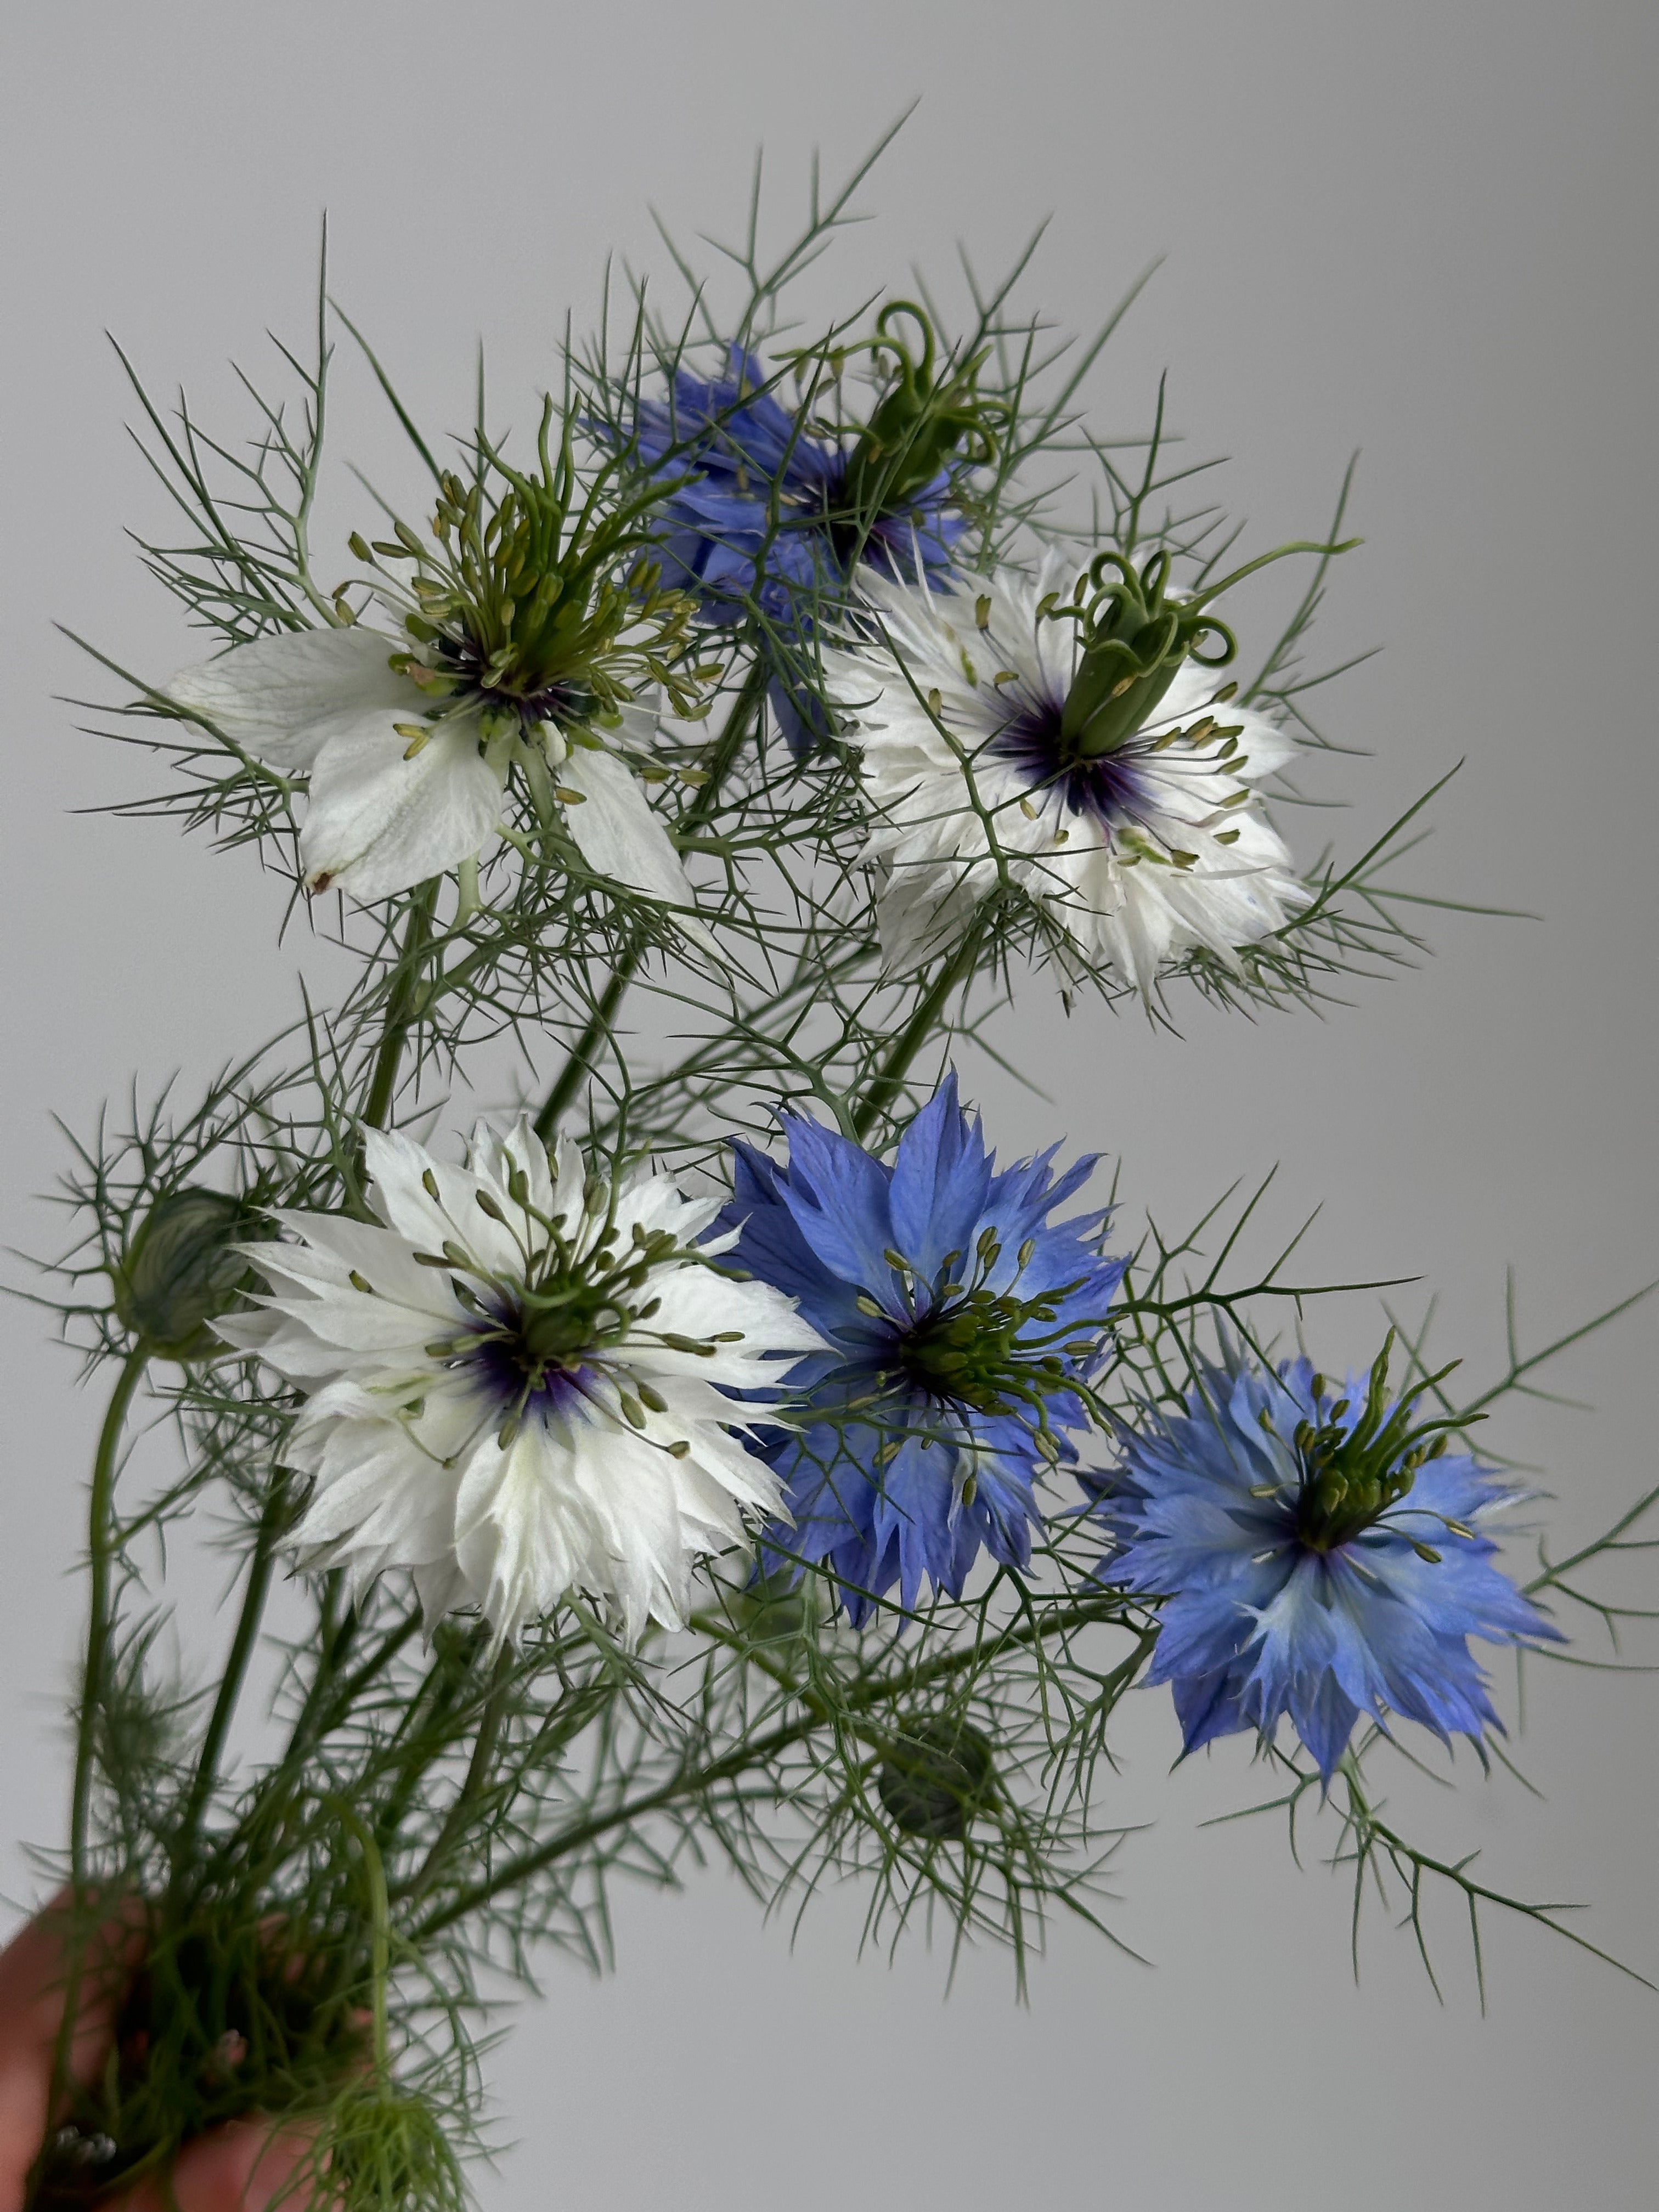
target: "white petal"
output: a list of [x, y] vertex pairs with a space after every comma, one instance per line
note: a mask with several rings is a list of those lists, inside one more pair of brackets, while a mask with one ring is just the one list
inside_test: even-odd
[[[512, 1273], [523, 1255], [510, 1224], [524, 1218], [507, 1200], [504, 1185], [492, 1188], [486, 1176], [443, 1162], [399, 1131], [365, 1131], [365, 1164], [371, 1179], [370, 1202], [396, 1231], [420, 1250], [438, 1254], [451, 1242], [478, 1261], [484, 1270]], [[485, 1195], [509, 1218], [495, 1219], [478, 1202]]]
[[571, 835], [590, 869], [674, 907], [692, 907], [696, 898], [667, 831], [629, 769], [611, 754], [579, 746], [560, 770], [561, 782], [583, 795], [583, 803], [568, 809], [567, 818]]
[[478, 751], [477, 718], [465, 712], [447, 716], [412, 759], [405, 758], [410, 741], [392, 726], [400, 715], [384, 709], [336, 720], [311, 773], [310, 803], [300, 843], [308, 887], [317, 891], [337, 886], [365, 902], [387, 896], [438, 875], [478, 854], [495, 829], [502, 806], [501, 785]]
[[334, 719], [383, 711], [414, 714], [422, 703], [416, 687], [386, 665], [396, 645], [384, 635], [356, 626], [287, 633], [263, 638], [180, 672], [164, 687], [167, 696], [204, 716], [246, 751], [283, 773], [304, 773], [315, 760]]
[[[363, 1278], [380, 1297], [441, 1320], [455, 1319], [457, 1310], [446, 1278], [416, 1264], [410, 1243], [395, 1232], [342, 1216], [284, 1211], [276, 1217], [285, 1228], [305, 1237], [313, 1253], [325, 1254], [340, 1267]], [[289, 1245], [252, 1249], [256, 1263], [293, 1259], [297, 1248]], [[283, 1271], [293, 1279], [298, 1272], [290, 1263]], [[307, 1279], [315, 1285], [324, 1279], [315, 1271]]]
[[504, 1451], [493, 1438], [481, 1444], [471, 1461], [458, 1493], [454, 1536], [457, 1563], [499, 1637], [515, 1637], [527, 1620], [549, 1611], [580, 1579], [600, 1544], [599, 1528], [568, 1477], [569, 1454], [564, 1441], [532, 1419]]
[[653, 687], [643, 698], [625, 703], [620, 709], [619, 726], [614, 732], [615, 740], [623, 747], [650, 754], [655, 745], [662, 706], [661, 687]]

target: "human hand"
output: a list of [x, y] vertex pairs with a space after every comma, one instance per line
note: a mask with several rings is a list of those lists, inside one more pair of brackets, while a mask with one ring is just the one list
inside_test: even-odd
[[[64, 1975], [61, 1929], [50, 1909], [22, 1929], [0, 1956], [0, 2212], [22, 2212], [27, 2175], [49, 2126], [52, 2059], [62, 2015]], [[177, 2157], [165, 2182], [154, 2177], [109, 2203], [122, 2212], [262, 2212], [288, 2190], [312, 2151], [311, 2141], [301, 2130], [274, 2131], [269, 2122], [255, 2117], [230, 2123], [187, 2145]], [[77, 2082], [95, 2081], [110, 2049], [114, 2005], [107, 1990], [93, 1991], [79, 2004], [68, 2061]]]

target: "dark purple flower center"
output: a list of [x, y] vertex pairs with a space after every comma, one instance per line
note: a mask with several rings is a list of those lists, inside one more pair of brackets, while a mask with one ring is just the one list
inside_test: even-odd
[[550, 1414], [565, 1411], [584, 1394], [594, 1377], [580, 1363], [526, 1368], [518, 1346], [509, 1340], [494, 1334], [482, 1339], [465, 1361], [481, 1387], [507, 1411], [522, 1404], [525, 1413]]
[[484, 647], [468, 635], [453, 637], [445, 635], [434, 641], [439, 665], [460, 678], [469, 690], [494, 706], [517, 712], [527, 729], [549, 720], [562, 726], [588, 722], [601, 704], [591, 688], [579, 680], [564, 678], [525, 690], [505, 683], [487, 681], [491, 657]]
[[992, 751], [1015, 766], [1034, 787], [1058, 787], [1072, 814], [1089, 814], [1108, 828], [1144, 820], [1149, 811], [1151, 795], [1141, 750], [1131, 744], [1095, 757], [1075, 757], [1061, 736], [1065, 700], [1037, 696], [1027, 693], [1011, 701], [1013, 711], [991, 742]]
[[602, 1283], [560, 1285], [561, 1294], [550, 1298], [529, 1295], [515, 1304], [495, 1298], [463, 1360], [483, 1388], [521, 1419], [528, 1414], [562, 1412], [587, 1393], [597, 1376], [591, 1362], [624, 1334], [629, 1317]]

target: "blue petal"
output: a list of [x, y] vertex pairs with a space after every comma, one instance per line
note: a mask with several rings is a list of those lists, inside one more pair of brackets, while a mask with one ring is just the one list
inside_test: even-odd
[[963, 1112], [957, 1103], [957, 1078], [951, 1073], [906, 1130], [897, 1148], [889, 1199], [895, 1246], [923, 1280], [932, 1285], [947, 1255], [954, 1253], [969, 1267], [991, 1178], [991, 1166], [976, 1121]]
[[[1498, 1721], [1468, 1638], [1516, 1644], [1558, 1633], [1500, 1571], [1489, 1538], [1455, 1534], [1508, 1495], [1500, 1481], [1466, 1455], [1449, 1454], [1423, 1465], [1405, 1499], [1379, 1521], [1327, 1553], [1307, 1547], [1298, 1534], [1296, 1504], [1299, 1463], [1284, 1439], [1310, 1413], [1328, 1420], [1334, 1397], [1346, 1394], [1358, 1419], [1368, 1378], [1350, 1376], [1344, 1393], [1314, 1394], [1314, 1371], [1304, 1358], [1273, 1374], [1246, 1362], [1205, 1372], [1181, 1413], [1122, 1431], [1123, 1463], [1110, 1479], [1094, 1485], [1097, 1512], [1115, 1540], [1098, 1572], [1110, 1583], [1162, 1601], [1159, 1640], [1148, 1680], [1171, 1682], [1189, 1745], [1236, 1726], [1255, 1726], [1267, 1737], [1287, 1715], [1328, 1782], [1360, 1716], [1403, 1715], [1447, 1739], [1461, 1731], [1477, 1739]], [[1413, 1539], [1430, 1541], [1439, 1558], [1423, 1558]]]
[[890, 1171], [853, 1141], [812, 1121], [787, 1115], [781, 1117], [790, 1143], [790, 1169], [777, 1186], [783, 1202], [823, 1267], [842, 1280], [902, 1312], [886, 1255], [894, 1240], [888, 1200]]

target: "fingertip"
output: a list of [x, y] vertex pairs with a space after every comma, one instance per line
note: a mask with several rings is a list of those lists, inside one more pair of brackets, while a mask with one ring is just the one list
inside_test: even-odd
[[119, 2212], [264, 2212], [279, 2200], [298, 2209], [307, 2202], [304, 2191], [294, 2185], [315, 2150], [312, 2137], [302, 2130], [274, 2129], [269, 2121], [252, 2118], [227, 2124], [185, 2148], [176, 2159], [167, 2191], [150, 2181], [124, 2202]]

